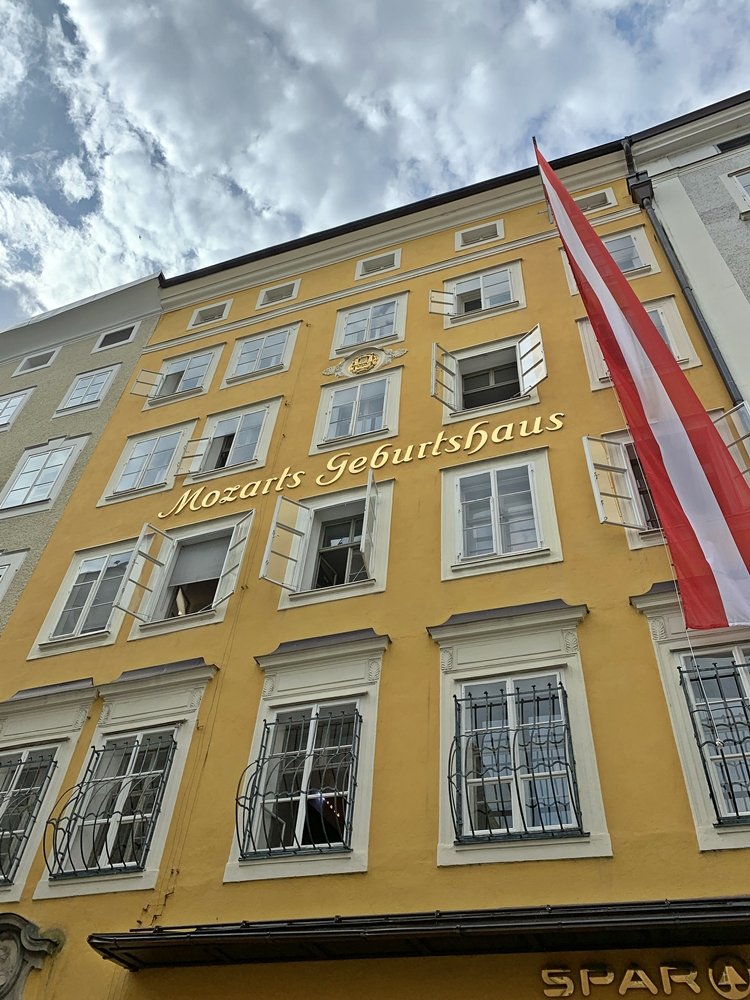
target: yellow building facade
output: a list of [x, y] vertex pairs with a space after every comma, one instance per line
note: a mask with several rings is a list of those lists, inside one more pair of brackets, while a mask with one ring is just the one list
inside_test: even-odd
[[[5, 912], [30, 920], [46, 943], [26, 985], [26, 997], [289, 997], [620, 996], [630, 993], [747, 996], [750, 823], [742, 724], [750, 633], [684, 635], [667, 556], [632, 454], [624, 450], [642, 522], [626, 528], [600, 523], [582, 438], [593, 436], [626, 445], [622, 418], [533, 171], [526, 171], [162, 284], [163, 314], [3, 636], [0, 766], [21, 810], [3, 853]], [[629, 196], [623, 152], [612, 145], [561, 162], [558, 169], [644, 302], [709, 410], [732, 405], [649, 221]]]

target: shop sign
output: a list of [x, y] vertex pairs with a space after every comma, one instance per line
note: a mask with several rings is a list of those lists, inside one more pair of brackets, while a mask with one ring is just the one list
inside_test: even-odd
[[541, 973], [544, 995], [549, 998], [562, 998], [580, 994], [586, 997], [602, 992], [603, 987], [615, 988], [621, 997], [633, 991], [640, 991], [640, 996], [647, 994], [669, 996], [676, 994], [685, 998], [692, 994], [715, 994], [728, 1000], [745, 1000], [750, 994], [750, 971], [745, 961], [737, 956], [722, 955], [705, 967], [683, 962], [663, 962], [656, 966], [642, 966], [633, 962], [623, 969], [593, 964], [574, 969], [570, 967], [545, 967]]

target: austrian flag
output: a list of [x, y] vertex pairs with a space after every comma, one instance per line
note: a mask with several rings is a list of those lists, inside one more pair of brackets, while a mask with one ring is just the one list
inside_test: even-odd
[[629, 427], [671, 554], [688, 628], [696, 630], [750, 624], [750, 487], [671, 352], [608, 251], [542, 155], [536, 150], [541, 176], [569, 263]]

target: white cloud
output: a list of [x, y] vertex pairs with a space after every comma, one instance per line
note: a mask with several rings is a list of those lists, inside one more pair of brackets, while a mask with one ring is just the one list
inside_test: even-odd
[[91, 197], [95, 191], [95, 187], [91, 180], [87, 178], [79, 160], [74, 157], [69, 157], [61, 162], [55, 171], [62, 192], [68, 201], [77, 202]]
[[28, 65], [34, 46], [38, 41], [38, 26], [23, 0], [0, 0], [0, 102], [4, 102], [14, 95], [27, 75]]

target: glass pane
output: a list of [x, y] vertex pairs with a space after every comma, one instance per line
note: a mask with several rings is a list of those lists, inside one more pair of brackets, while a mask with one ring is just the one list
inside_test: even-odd
[[463, 545], [462, 550], [465, 558], [495, 552], [492, 518], [491, 477], [489, 472], [475, 475], [463, 477], [460, 481], [460, 498], [462, 514], [462, 531]]
[[381, 429], [384, 424], [384, 411], [387, 380], [381, 379], [376, 381], [365, 383], [360, 386], [359, 402], [354, 433], [365, 433]]
[[257, 369], [262, 370], [282, 364], [284, 351], [288, 336], [288, 331], [282, 331], [282, 332], [271, 334], [264, 338], [263, 347], [257, 362]]
[[510, 302], [512, 299], [510, 275], [510, 271], [506, 270], [502, 270], [491, 274], [482, 276], [483, 308], [490, 308]]
[[234, 465], [252, 461], [255, 457], [257, 447], [265, 416], [265, 410], [246, 414], [242, 417], [231, 450], [227, 464]]
[[255, 370], [258, 363], [263, 343], [263, 338], [254, 338], [243, 343], [238, 356], [236, 366], [233, 374], [236, 376], [247, 374]]
[[363, 342], [367, 335], [368, 323], [370, 316], [370, 307], [365, 307], [367, 308], [355, 310], [347, 314], [344, 329], [343, 343], [345, 346], [357, 344]]
[[501, 544], [502, 551], [506, 553], [538, 548], [539, 542], [536, 526], [528, 466], [497, 471], [498, 510]]
[[623, 271], [633, 270], [641, 267], [642, 263], [635, 245], [635, 240], [632, 234], [624, 236], [604, 240], [607, 249], [613, 258], [618, 267]]
[[351, 431], [357, 394], [357, 387], [351, 387], [344, 389], [336, 390], [333, 394], [331, 413], [326, 438], [334, 438], [349, 435]]
[[106, 561], [105, 557], [84, 560], [81, 565], [76, 579], [65, 604], [59, 620], [52, 634], [52, 638], [64, 635], [74, 635], [80, 617], [94, 586], [97, 581]]

